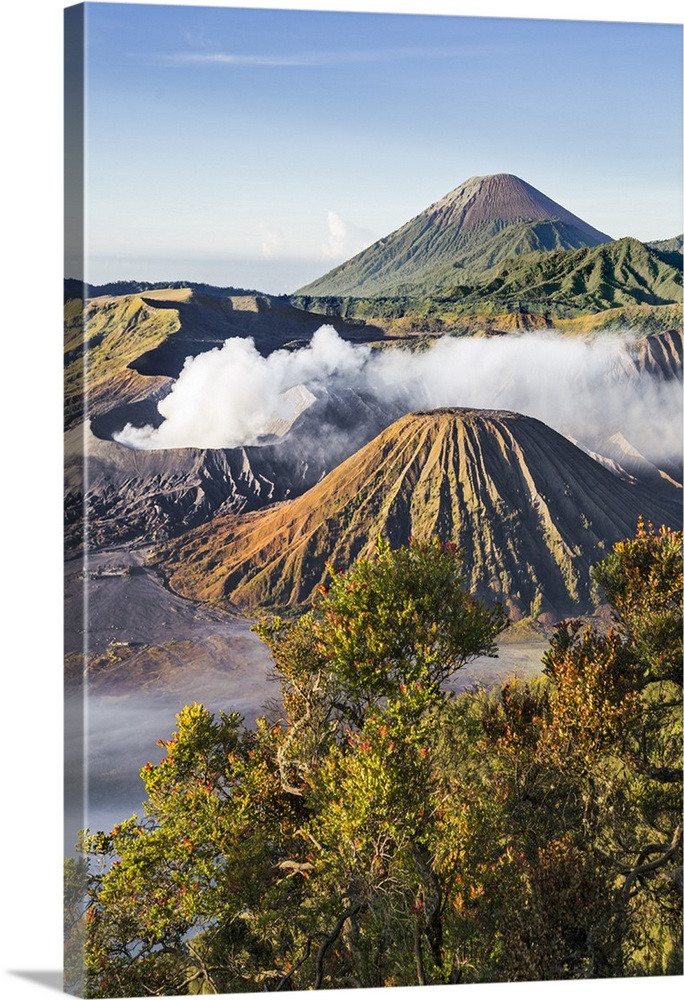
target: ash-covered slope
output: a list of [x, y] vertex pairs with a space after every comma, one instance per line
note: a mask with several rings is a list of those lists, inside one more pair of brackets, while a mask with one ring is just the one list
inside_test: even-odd
[[[192, 448], [138, 451], [95, 436], [88, 425], [80, 425], [67, 432], [65, 439], [65, 537], [68, 550], [76, 551], [82, 543], [83, 517], [86, 521], [88, 546], [91, 551], [122, 544], [141, 544], [170, 537], [207, 522], [218, 512], [249, 510], [301, 493], [317, 481], [316, 475], [309, 479], [307, 466], [290, 453], [288, 462], [279, 461], [276, 449], [204, 449]], [[83, 477], [84, 461], [88, 476]]]
[[[590, 451], [595, 451], [599, 459], [615, 463], [617, 470], [660, 492], [663, 487], [676, 487], [680, 497], [683, 480], [681, 437], [678, 449], [672, 448], [669, 454], [664, 454], [662, 447], [662, 423], [658, 421], [630, 421], [628, 432], [624, 422], [613, 417], [612, 421], [606, 418], [596, 427], [590, 440], [578, 443]], [[637, 339], [626, 345], [620, 356], [615, 378], [619, 381], [625, 376], [633, 383], [646, 389], [660, 386], [660, 392], [668, 391], [677, 392], [679, 399], [678, 425], [681, 430], [682, 385], [683, 377], [682, 335], [680, 330], [670, 330]], [[678, 427], [671, 427], [670, 431], [673, 437]]]
[[681, 383], [683, 378], [682, 331], [673, 329], [639, 338], [624, 353], [624, 368], [638, 377], [645, 374], [662, 381], [676, 380]]
[[399, 420], [300, 498], [251, 515], [220, 517], [159, 550], [158, 559], [173, 588], [185, 596], [216, 603], [231, 603], [248, 610], [304, 605], [324, 578], [326, 561], [345, 567], [361, 554], [370, 552], [380, 534], [397, 546], [412, 537], [425, 540], [436, 535], [461, 546], [468, 583], [473, 591], [491, 601], [501, 600], [512, 618], [573, 613], [590, 608], [596, 599], [589, 568], [608, 551], [613, 542], [633, 532], [638, 516], [672, 524], [678, 520], [678, 509], [621, 480], [540, 421], [509, 412], [447, 409], [409, 414]]
[[446, 224], [459, 228], [471, 228], [496, 222], [507, 224], [520, 222], [555, 221], [572, 226], [594, 242], [603, 242], [611, 238], [597, 230], [526, 182], [511, 174], [497, 174], [481, 177], [473, 177], [435, 203], [429, 210]]
[[574, 249], [610, 241], [610, 237], [600, 232], [519, 178], [507, 173], [471, 178], [401, 227], [351, 259], [300, 289], [298, 294], [319, 296], [342, 295], [376, 296], [429, 293], [462, 280], [464, 273], [475, 273], [494, 266], [505, 259], [528, 252]]
[[[67, 547], [78, 548], [82, 540], [83, 516], [87, 519], [89, 549], [94, 550], [124, 543], [143, 544], [173, 537], [225, 513], [256, 510], [272, 503], [301, 495], [411, 407], [399, 392], [391, 403], [350, 387], [317, 387], [315, 396], [299, 385], [311, 398], [311, 404], [293, 419], [292, 425], [273, 427], [274, 433], [263, 444], [229, 448], [186, 448], [135, 450], [108, 438], [104, 431], [120, 430], [122, 410], [131, 415], [135, 407], [117, 408], [88, 424], [70, 428], [65, 437], [65, 524]], [[151, 420], [154, 414], [143, 415], [140, 403], [140, 418]], [[88, 474], [84, 482], [84, 463]]]

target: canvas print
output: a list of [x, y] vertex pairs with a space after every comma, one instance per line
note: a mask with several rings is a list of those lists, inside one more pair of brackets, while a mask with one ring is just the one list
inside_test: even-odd
[[682, 25], [129, 4], [87, 3], [66, 10], [65, 539], [66, 836], [65, 841], [65, 988], [78, 996], [127, 997], [681, 975], [682, 969]]

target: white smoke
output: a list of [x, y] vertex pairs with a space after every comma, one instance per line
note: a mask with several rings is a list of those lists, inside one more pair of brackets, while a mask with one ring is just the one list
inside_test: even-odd
[[114, 439], [132, 448], [227, 448], [256, 443], [278, 420], [286, 420], [293, 409], [288, 390], [301, 385], [314, 394], [322, 387], [345, 387], [371, 395], [382, 405], [396, 407], [397, 399], [406, 399], [405, 410], [452, 406], [510, 410], [533, 416], [587, 447], [599, 450], [604, 439], [618, 432], [648, 454], [649, 461], [678, 461], [682, 450], [681, 384], [635, 373], [625, 361], [629, 336], [605, 335], [588, 340], [549, 333], [529, 333], [489, 338], [440, 338], [427, 350], [415, 352], [394, 348], [377, 350], [343, 341], [329, 325], [316, 332], [309, 346], [295, 351], [278, 350], [264, 359], [250, 340], [236, 338], [226, 341], [223, 347], [188, 359], [170, 394], [157, 405], [164, 421], [158, 428], [126, 426]]
[[234, 338], [225, 341], [222, 347], [188, 358], [170, 394], [158, 403], [158, 409], [165, 421], [156, 429], [148, 425], [139, 429], [128, 424], [113, 437], [121, 443], [136, 449], [164, 449], [186, 447], [211, 448], [229, 448], [255, 443], [276, 421], [289, 419], [292, 405], [286, 391], [297, 385], [314, 386], [340, 376], [353, 383], [358, 380], [371, 355], [370, 348], [353, 346], [341, 339], [332, 327], [322, 326], [314, 335], [309, 346], [296, 351], [278, 350], [266, 357], [259, 354], [252, 339]]

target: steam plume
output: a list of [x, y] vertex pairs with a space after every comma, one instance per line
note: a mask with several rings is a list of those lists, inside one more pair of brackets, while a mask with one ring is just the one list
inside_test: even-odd
[[612, 434], [620, 433], [629, 441], [638, 441], [640, 450], [653, 462], [680, 460], [682, 445], [681, 412], [681, 384], [646, 374], [638, 375], [626, 361], [629, 335], [582, 340], [546, 332], [491, 338], [442, 338], [426, 351], [416, 353], [398, 349], [375, 350], [343, 341], [329, 325], [319, 328], [308, 347], [293, 351], [278, 350], [264, 359], [249, 339], [228, 339], [222, 347], [188, 359], [170, 394], [157, 405], [164, 421], [158, 428], [125, 426], [114, 438], [129, 447], [147, 449], [188, 447], [228, 448], [257, 443], [276, 422], [291, 419], [292, 397], [288, 390], [301, 385], [314, 395], [323, 388], [347, 387], [375, 398], [379, 406], [396, 407], [398, 400], [406, 400], [405, 410], [451, 406], [508, 409], [532, 416], [588, 447], [597, 447]]

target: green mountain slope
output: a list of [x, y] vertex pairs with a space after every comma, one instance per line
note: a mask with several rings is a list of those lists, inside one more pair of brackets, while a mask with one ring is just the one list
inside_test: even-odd
[[654, 241], [646, 243], [649, 249], [653, 250], [662, 261], [676, 268], [681, 269], [683, 262], [683, 253], [684, 237], [681, 233], [680, 235], [669, 239]]
[[527, 305], [562, 305], [570, 309], [592, 312], [633, 305], [659, 306], [682, 302], [682, 271], [663, 261], [656, 252], [633, 238], [625, 238], [613, 242], [583, 249], [527, 254], [511, 259], [488, 272], [476, 285], [455, 285], [448, 291], [442, 288], [442, 294], [463, 304], [491, 303], [502, 304], [521, 302]]
[[435, 284], [431, 293], [375, 297], [301, 295], [290, 299], [295, 305], [330, 316], [347, 316], [379, 323], [394, 336], [403, 331], [470, 333], [473, 328], [499, 333], [514, 329], [534, 329], [561, 325], [578, 317], [591, 317], [591, 329], [621, 329], [627, 326], [646, 332], [672, 329], [681, 325], [682, 282], [681, 255], [660, 252], [630, 237], [593, 247], [522, 254], [510, 257], [497, 266], [466, 279], [464, 273], [451, 268], [449, 274], [451, 283]]
[[654, 249], [666, 252], [677, 251], [681, 254], [684, 244], [684, 234], [678, 234], [680, 235], [668, 239], [652, 241], [648, 241], [647, 245]]
[[592, 246], [610, 240], [609, 236], [595, 229], [522, 180], [511, 175], [502, 174], [470, 179], [394, 232], [320, 278], [299, 290], [298, 294], [379, 296], [431, 292], [452, 281], [455, 270], [473, 274], [489, 268], [515, 254]]

